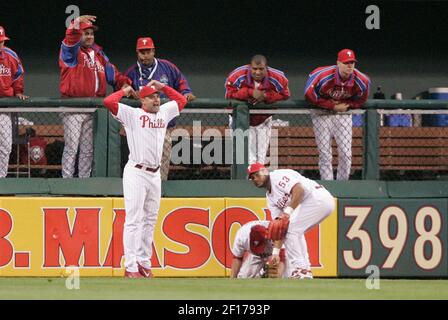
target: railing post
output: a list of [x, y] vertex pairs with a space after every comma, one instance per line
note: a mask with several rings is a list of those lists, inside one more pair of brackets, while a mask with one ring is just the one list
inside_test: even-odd
[[107, 167], [107, 177], [121, 177], [121, 137], [119, 133], [121, 128], [121, 124], [109, 114], [108, 125], [108, 141], [107, 160], [108, 158]]
[[380, 129], [380, 119], [379, 114], [376, 109], [368, 109], [365, 114], [364, 128], [363, 151], [363, 179], [368, 180], [379, 180], [379, 173], [380, 169], [379, 164], [380, 142]]
[[96, 111], [94, 117], [94, 163], [92, 175], [94, 177], [107, 177], [107, 160], [108, 138], [108, 110], [100, 107]]
[[248, 160], [248, 147], [249, 113], [249, 108], [247, 104], [239, 104], [233, 109], [232, 130], [233, 130], [232, 135], [233, 145], [232, 143], [233, 156], [233, 160], [231, 174], [231, 179], [246, 179], [247, 174]]

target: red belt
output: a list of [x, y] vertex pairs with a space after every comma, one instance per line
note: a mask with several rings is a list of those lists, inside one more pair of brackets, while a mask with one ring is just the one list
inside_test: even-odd
[[157, 172], [159, 170], [160, 166], [157, 167], [153, 169], [154, 168], [144, 167], [142, 165], [138, 164], [136, 164], [135, 167], [136, 168], [145, 170], [151, 172]]

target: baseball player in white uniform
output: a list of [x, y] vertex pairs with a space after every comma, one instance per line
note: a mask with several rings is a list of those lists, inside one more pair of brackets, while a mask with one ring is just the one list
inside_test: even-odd
[[[185, 97], [170, 87], [153, 79], [148, 85], [141, 89], [139, 93], [142, 108], [134, 108], [118, 102], [123, 96], [136, 95], [131, 86], [121, 90], [104, 99], [104, 104], [124, 127], [130, 152], [128, 161], [124, 169], [123, 178], [123, 186], [126, 214], [123, 236], [125, 263], [125, 277], [130, 278], [152, 277], [151, 269], [151, 263], [153, 235], [160, 204], [161, 192], [161, 185], [160, 166], [167, 123], [180, 114], [187, 102]], [[171, 101], [161, 105], [159, 91], [163, 92]]]
[[[231, 271], [231, 278], [257, 278], [261, 276], [262, 269], [268, 262], [273, 253], [273, 241], [266, 239], [268, 228], [270, 221], [261, 221], [258, 220], [249, 222], [244, 225], [237, 231], [232, 248], [231, 249], [233, 256]], [[284, 268], [284, 257], [282, 257], [278, 266], [279, 268], [278, 274], [282, 276]], [[276, 255], [280, 255], [279, 251]]]
[[[256, 187], [263, 188], [267, 190], [266, 194], [268, 206], [271, 211], [273, 222], [269, 225], [267, 238], [274, 240], [284, 240], [286, 252], [286, 259], [293, 269], [288, 278], [303, 279], [313, 279], [306, 240], [304, 235], [306, 231], [319, 223], [331, 214], [335, 207], [334, 197], [325, 188], [295, 171], [288, 169], [282, 169], [269, 172], [263, 164], [256, 163], [249, 166], [248, 171], [249, 177]], [[276, 242], [275, 250], [279, 250]]]

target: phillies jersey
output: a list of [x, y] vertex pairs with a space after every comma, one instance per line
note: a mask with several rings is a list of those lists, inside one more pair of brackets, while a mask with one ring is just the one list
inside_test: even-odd
[[159, 166], [161, 160], [165, 135], [168, 122], [179, 115], [178, 106], [175, 101], [171, 101], [160, 106], [160, 111], [156, 113], [149, 113], [140, 108], [134, 108], [119, 102], [118, 113], [115, 118], [123, 124], [126, 134], [129, 150], [129, 160], [136, 164], [140, 164], [154, 168]]
[[24, 89], [24, 70], [21, 62], [18, 56], [14, 51], [9, 48], [5, 46], [0, 51], [0, 97], [12, 97], [19, 93], [23, 95]]
[[[267, 75], [258, 85], [253, 79], [251, 73], [251, 65], [249, 64], [235, 69], [228, 76], [225, 83], [225, 98], [247, 101], [251, 100], [253, 97], [253, 92], [256, 85], [258, 90], [265, 91], [266, 97], [265, 103], [273, 103], [277, 101], [286, 100], [290, 97], [290, 94], [288, 84], [288, 80], [282, 71], [267, 66]], [[265, 121], [265, 120], [272, 115], [266, 114], [250, 114], [250, 125], [253, 126], [258, 125]]]
[[120, 90], [104, 99], [104, 104], [111, 112], [114, 117], [124, 126], [128, 143], [129, 151], [129, 161], [153, 168], [159, 167], [161, 160], [165, 135], [168, 122], [178, 115], [186, 104], [186, 98], [166, 85], [161, 91], [169, 98], [173, 100], [162, 105], [157, 113], [153, 113], [147, 112], [141, 108], [134, 108], [119, 102], [124, 93]]
[[280, 170], [275, 170], [269, 173], [271, 186], [271, 192], [267, 191], [266, 194], [268, 204], [273, 220], [283, 212], [283, 209], [289, 206], [291, 199], [291, 190], [296, 184], [300, 184], [304, 191], [304, 199], [316, 189], [321, 188], [319, 184], [314, 181], [303, 176], [299, 173], [290, 169], [278, 169]]
[[[153, 64], [149, 66], [142, 64], [138, 62], [130, 67], [124, 74], [131, 79], [134, 90], [138, 90], [147, 85], [152, 80], [156, 80], [174, 89], [184, 95], [192, 92], [192, 91], [185, 77], [181, 72], [176, 65], [167, 60], [155, 58]], [[169, 123], [168, 127], [172, 127], [176, 124], [174, 120]], [[160, 98], [167, 98], [162, 93]]]
[[349, 79], [344, 82], [339, 75], [337, 64], [332, 66], [320, 67], [316, 69], [310, 74], [306, 85], [304, 94], [307, 101], [314, 105], [330, 110], [334, 109], [335, 104], [342, 103], [347, 103], [352, 108], [360, 108], [366, 101], [369, 95], [370, 83], [369, 77], [356, 69]]
[[126, 83], [130, 85], [131, 83], [130, 79], [120, 73], [114, 65], [110, 63], [108, 58], [103, 51], [101, 47], [95, 44], [90, 48], [85, 48], [81, 47], [82, 30], [74, 28], [73, 21], [66, 31], [66, 35], [61, 45], [59, 57], [60, 77], [60, 91], [63, 96], [70, 97], [104, 97], [106, 93], [107, 84], [119, 88]]
[[[251, 228], [256, 225], [261, 225], [268, 229], [270, 221], [261, 221], [255, 220], [257, 221], [252, 221], [247, 223], [240, 228], [237, 232], [235, 237], [233, 246], [231, 250], [234, 257], [241, 258], [243, 257], [245, 252], [248, 251], [250, 252], [250, 239]], [[272, 255], [272, 242], [269, 240], [267, 240], [264, 254], [268, 255]]]

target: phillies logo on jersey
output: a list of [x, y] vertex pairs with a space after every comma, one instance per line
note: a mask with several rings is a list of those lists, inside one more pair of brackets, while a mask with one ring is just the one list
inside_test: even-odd
[[84, 61], [84, 66], [89, 68], [90, 69], [95, 70], [98, 72], [104, 73], [105, 69], [104, 69], [103, 65], [102, 65], [96, 61], [91, 60], [89, 56], [88, 58], [88, 55], [84, 53], [82, 53], [82, 54]]
[[276, 205], [277, 205], [278, 208], [283, 209], [288, 201], [289, 197], [289, 194], [285, 194], [283, 197], [278, 200]]
[[8, 67], [2, 64], [0, 64], [0, 76], [10, 76], [11, 74], [11, 68]]
[[150, 117], [146, 115], [142, 115], [140, 118], [140, 119], [142, 122], [142, 128], [148, 127], [149, 128], [165, 128], [166, 126], [165, 121], [162, 119], [156, 119], [152, 121], [151, 121]]
[[30, 157], [34, 162], [38, 162], [44, 157], [45, 153], [45, 152], [42, 146], [38, 145], [34, 145], [30, 150]]
[[343, 88], [332, 88], [327, 91], [327, 94], [332, 98], [336, 100], [348, 99], [349, 98], [353, 96], [351, 95], [342, 87]]

